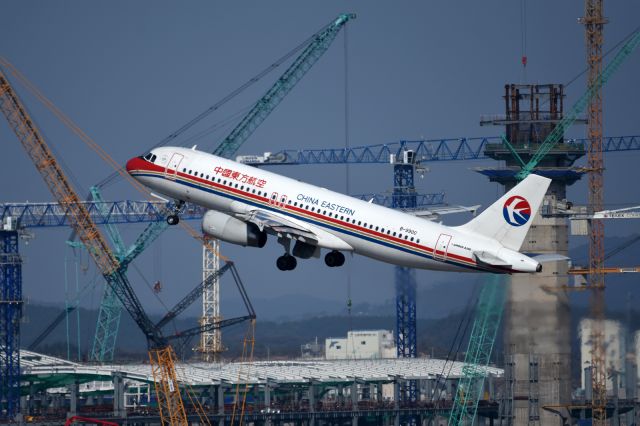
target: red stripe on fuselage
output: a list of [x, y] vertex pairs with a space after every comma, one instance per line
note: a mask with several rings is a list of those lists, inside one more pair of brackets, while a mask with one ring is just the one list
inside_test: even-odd
[[[366, 228], [330, 217], [325, 216], [302, 208], [287, 204], [281, 205], [277, 199], [275, 204], [271, 204], [269, 198], [241, 190], [202, 178], [178, 171], [174, 175], [173, 170], [170, 175], [194, 181], [202, 185], [222, 189], [225, 191], [234, 193], [239, 196], [251, 198], [262, 203], [266, 203], [273, 207], [280, 207], [304, 215], [312, 217], [318, 220], [332, 223], [338, 226], [345, 227], [353, 231], [357, 231], [379, 239], [383, 239], [404, 245], [433, 254], [433, 249], [427, 246], [423, 246], [416, 243], [388, 235]], [[135, 173], [135, 171], [165, 173], [167, 169], [140, 158], [131, 159], [127, 165], [130, 172]], [[451, 253], [447, 253], [447, 258], [456, 259], [466, 263], [470, 263], [474, 266], [479, 267], [473, 259]]]

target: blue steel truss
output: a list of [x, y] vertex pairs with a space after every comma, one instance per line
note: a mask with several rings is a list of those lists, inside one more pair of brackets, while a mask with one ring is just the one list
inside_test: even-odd
[[18, 249], [18, 233], [14, 231], [0, 231], [0, 421], [6, 421], [13, 422], [20, 411], [20, 361], [19, 357], [20, 339], [20, 324], [22, 313], [22, 295], [21, 262]]
[[[410, 195], [400, 193], [396, 193], [395, 190], [393, 194], [379, 194], [369, 193], [354, 195], [354, 197], [367, 201], [371, 201], [376, 204], [387, 207], [400, 209], [405, 208], [409, 209], [418, 207], [444, 204], [445, 192], [437, 193], [418, 194], [414, 193]], [[413, 197], [413, 200], [407, 200], [406, 197]], [[408, 207], [403, 207], [404, 205], [408, 205]], [[411, 204], [415, 204], [412, 207]]]
[[[164, 220], [164, 209], [169, 205], [163, 202], [141, 201], [131, 201], [90, 202], [84, 202], [94, 222], [99, 225], [110, 224], [137, 223], [149, 223]], [[67, 217], [67, 208], [57, 203], [0, 203], [0, 220], [4, 221], [10, 217], [17, 222], [17, 228], [50, 227], [57, 227], [70, 226]], [[181, 220], [201, 220], [207, 209], [187, 203], [181, 215]]]
[[[247, 156], [242, 161], [247, 164], [264, 165], [340, 164], [389, 164], [392, 155], [400, 159], [403, 152], [410, 150], [415, 152], [417, 161], [422, 162], [477, 160], [491, 159], [484, 154], [484, 149], [487, 144], [503, 144], [502, 138], [498, 136], [492, 137], [461, 138], [403, 141], [347, 148], [337, 148], [298, 150], [286, 149], [272, 153], [266, 161], [256, 156]], [[640, 136], [624, 136], [606, 137], [603, 142], [603, 152], [629, 151], [640, 150]], [[588, 149], [589, 139], [567, 139], [564, 144], [573, 145], [579, 149]]]

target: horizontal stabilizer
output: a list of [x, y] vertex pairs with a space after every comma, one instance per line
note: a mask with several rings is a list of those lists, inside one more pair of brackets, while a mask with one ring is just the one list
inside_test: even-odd
[[500, 258], [494, 255], [487, 252], [481, 251], [474, 251], [473, 255], [477, 263], [484, 265], [492, 266], [497, 267], [511, 267], [512, 265]]
[[540, 263], [552, 262], [561, 261], [568, 261], [571, 259], [568, 257], [560, 254], [555, 253], [551, 254], [544, 254], [533, 256], [530, 257]]

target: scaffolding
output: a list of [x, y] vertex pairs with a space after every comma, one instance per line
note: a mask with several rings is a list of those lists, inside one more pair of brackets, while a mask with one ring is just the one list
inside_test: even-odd
[[[220, 261], [219, 254], [220, 245], [219, 240], [204, 236], [210, 244], [203, 244], [203, 282], [208, 282], [210, 277], [213, 277], [213, 281], [204, 287], [202, 295], [202, 316], [199, 324], [203, 327], [221, 321], [222, 317], [220, 313], [220, 277], [217, 273], [220, 268]], [[224, 349], [222, 343], [221, 329], [217, 328], [203, 333], [202, 332], [199, 345], [196, 349], [201, 355], [203, 361], [208, 362], [217, 362]]]

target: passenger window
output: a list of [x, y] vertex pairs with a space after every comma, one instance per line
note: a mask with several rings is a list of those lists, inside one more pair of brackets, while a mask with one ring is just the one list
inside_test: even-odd
[[378, 231], [379, 229], [378, 225], [377, 227], [376, 225], [375, 230]]
[[192, 174], [192, 170], [188, 170], [190, 171], [187, 173]]
[[358, 221], [358, 226], [362, 225], [361, 224], [361, 221]]
[[420, 239], [416, 239], [418, 240], [415, 242], [420, 243]]
[[294, 202], [294, 206], [297, 207], [298, 203], [296, 202]]
[[411, 237], [410, 240], [412, 243], [414, 241], [414, 237]]
[[344, 220], [344, 216], [340, 216], [340, 220]]
[[186, 173], [186, 168], [183, 168], [183, 172]]
[[313, 212], [315, 212], [315, 207], [312, 207], [311, 210]]
[[209, 180], [209, 175], [206, 175], [206, 179]]
[[396, 232], [394, 231], [392, 235], [395, 237], [396, 236]]

